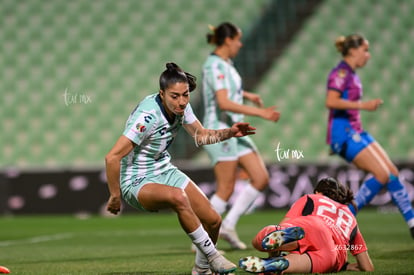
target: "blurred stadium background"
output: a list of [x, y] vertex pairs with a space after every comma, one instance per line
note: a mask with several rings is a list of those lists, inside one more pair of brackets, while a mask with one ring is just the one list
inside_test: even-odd
[[[0, 213], [9, 214], [29, 213], [100, 212], [107, 198], [103, 158], [122, 132], [127, 116], [141, 98], [158, 90], [158, 78], [166, 62], [173, 61], [200, 78], [201, 66], [212, 47], [206, 44], [207, 26], [229, 20], [242, 28], [244, 46], [235, 62], [245, 82], [245, 88], [260, 94], [268, 106], [275, 104], [283, 115], [277, 124], [254, 118], [246, 119], [259, 129], [254, 139], [267, 163], [272, 176], [271, 187], [258, 206], [285, 207], [304, 192], [310, 191], [315, 178], [324, 174], [335, 176], [356, 189], [366, 175], [345, 164], [340, 158], [329, 156], [325, 140], [327, 112], [324, 106], [326, 75], [340, 58], [333, 45], [336, 36], [358, 32], [370, 39], [372, 58], [367, 67], [359, 71], [367, 98], [382, 97], [386, 103], [377, 112], [363, 112], [364, 127], [371, 132], [401, 168], [401, 174], [413, 198], [414, 154], [413, 139], [414, 99], [410, 94], [414, 81], [414, 68], [412, 60], [414, 37], [414, 2], [409, 0], [322, 1], [318, 0], [192, 0], [82, 1], [1, 0], [0, 17], [0, 95]], [[208, 193], [212, 192], [214, 181], [206, 153], [195, 146], [185, 133], [181, 133], [171, 151], [177, 165], [189, 173]], [[285, 150], [297, 150], [303, 152], [303, 158], [278, 160], [275, 151], [278, 145]], [[201, 117], [201, 96], [195, 92], [192, 96], [192, 104]], [[390, 198], [385, 194], [373, 204], [386, 204]]]

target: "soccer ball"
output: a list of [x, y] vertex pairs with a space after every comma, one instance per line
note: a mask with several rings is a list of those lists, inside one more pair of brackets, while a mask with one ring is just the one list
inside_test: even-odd
[[9, 274], [10, 272], [11, 271], [7, 268], [3, 266], [0, 266], [0, 273], [5, 274]]

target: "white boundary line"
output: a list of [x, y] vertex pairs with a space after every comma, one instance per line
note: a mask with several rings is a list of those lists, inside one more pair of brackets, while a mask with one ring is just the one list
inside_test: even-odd
[[62, 233], [60, 234], [48, 235], [31, 237], [31, 238], [16, 240], [10, 240], [0, 241], [0, 247], [4, 247], [16, 245], [32, 244], [36, 243], [52, 241], [66, 239], [73, 237], [74, 233]]

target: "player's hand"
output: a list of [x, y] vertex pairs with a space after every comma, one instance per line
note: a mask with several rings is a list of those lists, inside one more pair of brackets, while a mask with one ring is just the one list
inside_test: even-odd
[[117, 215], [121, 208], [121, 198], [119, 197], [110, 196], [110, 197], [107, 203], [107, 210], [111, 213]]
[[374, 100], [364, 101], [366, 102], [361, 102], [361, 109], [367, 110], [370, 111], [375, 111], [382, 103], [383, 105], [383, 100], [381, 99], [372, 99]]
[[275, 110], [276, 108], [276, 106], [273, 106], [269, 107], [262, 109], [262, 112], [261, 117], [267, 120], [273, 121], [274, 122], [278, 121], [280, 117], [280, 113]]
[[252, 127], [249, 123], [244, 122], [234, 123], [233, 125], [230, 129], [233, 134], [233, 137], [241, 137], [243, 136], [255, 134], [255, 132], [256, 128]]
[[346, 271], [361, 271], [361, 270], [358, 265], [357, 263], [349, 263], [346, 267]]
[[261, 97], [257, 94], [252, 93], [250, 92], [244, 91], [244, 94], [243, 94], [245, 98], [252, 102], [257, 106], [261, 108], [264, 106]]

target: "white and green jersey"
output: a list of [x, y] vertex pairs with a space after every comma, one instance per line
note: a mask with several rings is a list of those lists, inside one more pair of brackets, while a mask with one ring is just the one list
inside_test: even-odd
[[233, 65], [231, 61], [227, 62], [215, 54], [211, 54], [204, 63], [203, 68], [203, 90], [204, 112], [204, 116], [203, 123], [204, 127], [212, 129], [218, 129], [230, 127], [233, 123], [242, 121], [244, 119], [244, 115], [227, 111], [220, 110], [216, 101], [216, 92], [222, 89], [226, 89], [228, 93], [228, 98], [233, 101], [239, 104], [243, 104], [243, 94], [241, 77]]
[[129, 183], [133, 182], [138, 178], [158, 175], [167, 170], [174, 167], [170, 161], [171, 157], [167, 150], [169, 146], [173, 141], [178, 131], [183, 124], [191, 124], [197, 120], [189, 103], [182, 116], [176, 116], [174, 120], [170, 120], [161, 102], [161, 99], [158, 94], [150, 95], [140, 102], [130, 115], [127, 121], [123, 135], [136, 144], [135, 148], [126, 156], [121, 160], [121, 183]]

